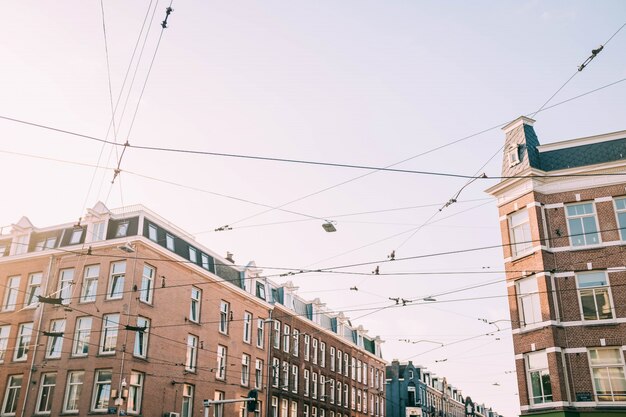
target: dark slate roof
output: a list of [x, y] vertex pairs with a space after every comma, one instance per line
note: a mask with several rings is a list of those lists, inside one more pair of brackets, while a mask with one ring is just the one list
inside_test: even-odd
[[547, 171], [551, 171], [569, 168], [572, 168], [626, 159], [626, 138], [584, 145], [544, 152], [539, 153], [539, 158], [538, 165], [533, 164], [533, 160], [531, 157], [531, 166]]

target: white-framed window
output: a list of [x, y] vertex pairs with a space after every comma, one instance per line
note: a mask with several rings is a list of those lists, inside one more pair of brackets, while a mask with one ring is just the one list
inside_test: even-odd
[[312, 406], [311, 409], [311, 417], [317, 417], [317, 412], [318, 410], [316, 406]]
[[367, 414], [368, 404], [367, 391], [363, 391], [363, 398], [362, 402], [363, 412], [365, 414]]
[[325, 401], [326, 399], [326, 380], [324, 375], [320, 374], [319, 378], [320, 386], [320, 400]]
[[329, 400], [331, 404], [334, 404], [335, 400], [335, 380], [333, 379], [331, 379], [329, 383]]
[[326, 365], [326, 343], [324, 342], [320, 342], [320, 365], [321, 367], [325, 367]]
[[309, 396], [310, 391], [310, 372], [308, 369], [304, 369], [303, 376], [303, 395], [305, 396]]
[[292, 334], [292, 354], [297, 357], [299, 354], [299, 340], [300, 334], [299, 330], [294, 328]]
[[196, 287], [192, 286], [191, 291], [190, 307], [189, 320], [198, 324], [200, 320], [201, 306], [202, 290]]
[[262, 388], [263, 384], [263, 368], [264, 364], [262, 359], [256, 359], [255, 364], [255, 381], [254, 385], [256, 389], [258, 389]]
[[305, 334], [304, 337], [304, 359], [307, 361], [311, 360], [310, 359], [310, 336], [307, 334]]
[[189, 247], [189, 258], [192, 263], [197, 263], [197, 251], [195, 248], [191, 247]]
[[220, 303], [220, 315], [219, 328], [219, 332], [224, 334], [228, 334], [229, 322], [229, 316], [230, 306], [228, 302], [222, 300]]
[[218, 345], [217, 350], [217, 362], [216, 375], [216, 379], [223, 380], [225, 379], [226, 375], [227, 350], [226, 346]]
[[363, 361], [361, 371], [362, 369], [362, 378], [363, 384], [367, 386], [367, 378], [368, 374], [367, 369], [367, 363]]
[[350, 372], [352, 381], [353, 380], [355, 380], [357, 371], [356, 364], [356, 359], [355, 357], [351, 357]]
[[244, 386], [248, 386], [249, 384], [250, 370], [250, 355], [244, 354], [242, 355], [241, 364], [241, 385]]
[[281, 322], [277, 320], [274, 319], [273, 324], [272, 339], [273, 347], [276, 349], [280, 349], [280, 340]]
[[593, 348], [588, 351], [591, 370], [594, 386], [594, 391], [598, 402], [609, 402], [626, 401], [626, 379], [623, 354], [620, 348]]
[[25, 307], [35, 307], [39, 302], [38, 298], [41, 294], [42, 273], [33, 273], [29, 275], [28, 285], [26, 290], [25, 303]]
[[72, 234], [70, 238], [69, 244], [72, 245], [80, 243], [81, 240], [83, 235], [84, 229], [82, 228], [77, 228], [72, 231]]
[[303, 404], [303, 417], [309, 417], [309, 405], [305, 404]]
[[32, 334], [33, 326], [33, 322], [30, 323], [23, 323], [19, 325], [18, 330], [18, 335], [16, 340], [16, 344], [13, 361], [26, 361], [28, 353], [30, 349], [30, 345]]
[[337, 373], [342, 374], [342, 352], [343, 351], [339, 350], [337, 352]]
[[61, 356], [64, 335], [66, 320], [64, 319], [58, 319], [56, 320], [51, 320], [49, 329], [49, 333], [46, 350], [45, 357], [49, 359], [56, 358], [60, 358]]
[[9, 338], [10, 330], [10, 325], [3, 325], [5, 326], [0, 326], [0, 363], [3, 363], [5, 360], [8, 347]]
[[198, 337], [194, 335], [188, 334], [187, 341], [186, 357], [185, 366], [185, 370], [191, 372], [196, 372], [197, 366], [198, 339]]
[[595, 272], [576, 273], [576, 281], [581, 309], [582, 320], [599, 320], [610, 319], [614, 318], [609, 284], [608, 280], [608, 276], [606, 272], [599, 271]]
[[279, 385], [280, 360], [277, 358], [273, 358], [272, 361], [272, 386], [274, 387], [278, 387]]
[[73, 267], [68, 269], [63, 269], [59, 271], [59, 275], [58, 290], [57, 294], [62, 300], [62, 304], [66, 305], [70, 304], [73, 292], [74, 284], [74, 271]]
[[36, 243], [34, 251], [42, 251], [46, 249], [50, 249], [55, 247], [56, 243], [56, 237], [48, 237]]
[[79, 413], [79, 404], [80, 396], [82, 389], [84, 377], [84, 371], [71, 371], [67, 374], [65, 394], [63, 404], [63, 413]]
[[598, 244], [600, 243], [600, 236], [598, 232], [598, 227], [594, 204], [593, 202], [574, 204], [566, 205], [566, 214], [571, 246], [584, 246]]
[[100, 346], [99, 353], [103, 355], [108, 354], [114, 354], [116, 348], [119, 329], [119, 314], [108, 314], [103, 316], [102, 323], [102, 328]]
[[626, 197], [621, 197], [614, 200], [615, 209], [617, 220], [618, 227], [620, 228], [620, 236], [622, 241], [626, 240]]
[[342, 386], [341, 382], [337, 381], [337, 405], [340, 406], [342, 405]]
[[147, 358], [148, 341], [149, 337], [150, 321], [149, 319], [144, 317], [138, 316], [136, 324], [137, 323], [136, 327], [138, 328], [135, 332], [135, 337], [133, 353], [135, 357], [143, 358]]
[[281, 400], [281, 417], [289, 417], [288, 414], [288, 412], [289, 400], [284, 398], [282, 399]]
[[8, 378], [5, 392], [4, 399], [2, 406], [2, 416], [15, 416], [16, 414], [19, 399], [22, 386], [23, 375], [10, 375]]
[[51, 411], [52, 401], [54, 397], [54, 393], [56, 382], [56, 373], [46, 373], [41, 375], [41, 381], [36, 406], [36, 414], [50, 414]]
[[98, 222], [93, 224], [93, 227], [91, 235], [91, 241], [93, 242], [100, 241], [104, 240], [105, 228], [105, 223], [103, 220], [102, 222]]
[[210, 264], [208, 255], [201, 253], [201, 265], [204, 269], [209, 270], [210, 268]]
[[282, 385], [282, 389], [284, 390], [288, 390], [289, 384], [289, 363], [283, 361], [282, 368], [283, 380]]
[[257, 282], [256, 285], [256, 296], [261, 299], [266, 300], [266, 296], [265, 285], [263, 282]]
[[107, 299], [121, 299], [123, 296], [125, 275], [126, 271], [126, 261], [119, 261], [111, 264], [111, 270], [109, 282], [109, 286], [107, 294]]
[[174, 236], [171, 235], [166, 233], [165, 242], [166, 244], [166, 248], [171, 251], [175, 251], [175, 240]]
[[151, 224], [149, 224], [148, 227], [148, 238], [153, 241], [156, 242], [158, 241], [157, 232], [157, 228], [155, 225]]
[[14, 241], [13, 244], [14, 251], [13, 252], [14, 255], [18, 255], [26, 253], [28, 249], [28, 245], [29, 235], [27, 234], [25, 235], [17, 236]]
[[279, 417], [278, 412], [278, 397], [272, 396], [271, 402], [270, 417]]
[[258, 317], [257, 322], [257, 335], [256, 346], [260, 348], [264, 348], [264, 320]]
[[360, 360], [359, 360], [357, 361], [356, 370], [357, 382], [361, 382], [362, 363]]
[[529, 390], [529, 399], [531, 404], [539, 404], [553, 401], [552, 390], [550, 379], [550, 375], [548, 367], [548, 360], [546, 351], [539, 351], [526, 354], [525, 356], [527, 381]]
[[19, 289], [20, 281], [20, 276], [12, 276], [7, 279], [7, 285], [6, 283], [4, 298], [2, 308], [3, 311], [14, 311], [17, 303], [17, 298]]
[[243, 327], [243, 341], [246, 343], [250, 343], [251, 341], [252, 323], [252, 313], [246, 311], [244, 312]]
[[344, 407], [347, 408], [348, 408], [349, 404], [349, 386], [346, 384], [344, 384], [343, 401]]
[[292, 375], [292, 382], [293, 380], [292, 387], [292, 392], [297, 393], [298, 391], [299, 373], [299, 369], [298, 365], [293, 364], [291, 369]]
[[129, 223], [128, 221], [122, 221], [117, 224], [115, 235], [116, 238], [123, 237], [127, 236], [128, 233]]
[[290, 336], [291, 338], [290, 326], [284, 323], [283, 328], [283, 351], [289, 353], [290, 351]]
[[511, 244], [512, 256], [517, 257], [530, 252], [533, 246], [529, 218], [528, 209], [522, 209], [508, 216], [509, 233]]
[[359, 411], [360, 412], [362, 408], [362, 392], [359, 388], [359, 390], [357, 390], [357, 403], [356, 401], [357, 411]]
[[291, 403], [291, 412], [290, 417], [298, 417], [297, 411], [298, 409], [298, 404], [297, 402], [292, 400]]
[[314, 400], [315, 399], [317, 398], [318, 390], [318, 375], [316, 372], [312, 372], [311, 377], [311, 396]]
[[312, 362], [315, 364], [319, 363], [318, 362], [318, 340], [315, 338], [313, 338], [312, 341]]
[[156, 275], [156, 272], [155, 268], [149, 265], [145, 264], [143, 270], [141, 283], [141, 287], [139, 297], [140, 301], [150, 304], [152, 304], [153, 300], [154, 284], [154, 279]]
[[92, 322], [92, 317], [81, 317], [77, 318], [76, 322], [73, 346], [72, 349], [72, 356], [85, 356], [88, 354], [89, 344]]
[[353, 411], [356, 407], [356, 391], [355, 387], [352, 387], [351, 390], [351, 409], [353, 409]]
[[98, 281], [100, 270], [100, 265], [91, 265], [84, 268], [84, 272], [82, 288], [81, 297], [80, 302], [92, 302], [96, 300]]
[[95, 373], [91, 411], [94, 412], [104, 412], [108, 411], [110, 396], [112, 377], [112, 370], [97, 370]]
[[348, 376], [350, 367], [349, 364], [350, 357], [348, 353], [346, 351], [343, 356], [344, 362], [343, 364], [344, 376]]
[[132, 371], [130, 375], [129, 388], [129, 392], [127, 400], [127, 410], [126, 410], [128, 414], [137, 415], [141, 413], [142, 398], [143, 390], [144, 374], [140, 372]]
[[532, 324], [541, 322], [542, 320], [540, 299], [537, 280], [537, 276], [531, 276], [526, 278], [521, 279], [516, 282], [518, 295], [518, 307], [520, 315], [520, 322], [522, 326], [527, 326]]
[[189, 384], [183, 384], [182, 398], [182, 402], [181, 417], [192, 417], [193, 411], [193, 402], [195, 387]]
[[[225, 417], [224, 414], [224, 404], [215, 404], [214, 407], [214, 417]], [[218, 401], [226, 399], [225, 398], [225, 393], [221, 391], [215, 391], [214, 394], [214, 399]]]

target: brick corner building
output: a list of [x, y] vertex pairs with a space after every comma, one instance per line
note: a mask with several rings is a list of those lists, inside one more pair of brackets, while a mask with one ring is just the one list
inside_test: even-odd
[[626, 346], [626, 178], [626, 131], [616, 132], [541, 145], [533, 128], [534, 120], [521, 116], [504, 127], [505, 141], [501, 181], [486, 191], [497, 198], [499, 212], [521, 409], [523, 415], [560, 416], [574, 417], [585, 416], [626, 415], [626, 383], [624, 353]]

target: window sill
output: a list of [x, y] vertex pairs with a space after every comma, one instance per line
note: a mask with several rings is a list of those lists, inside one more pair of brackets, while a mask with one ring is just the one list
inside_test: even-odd
[[523, 253], [512, 257], [511, 258], [510, 262], [513, 263], [529, 257], [535, 254], [537, 252], [533, 250], [532, 251], [526, 252]]
[[589, 327], [593, 327], [612, 326], [616, 326], [620, 324], [616, 319], [606, 319], [602, 320], [591, 320], [587, 321], [583, 320], [582, 325], [582, 326]]

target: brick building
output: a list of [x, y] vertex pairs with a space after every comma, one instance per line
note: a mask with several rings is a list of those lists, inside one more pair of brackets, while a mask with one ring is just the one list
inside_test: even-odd
[[626, 229], [626, 131], [612, 133], [540, 145], [534, 130], [532, 118], [520, 117], [503, 128], [506, 135], [502, 170], [503, 180], [487, 191], [497, 198], [499, 211], [520, 399], [522, 414], [540, 414], [544, 416], [577, 416], [624, 415], [626, 411], [626, 384], [624, 354], [626, 347], [626, 255], [624, 251]]
[[[305, 396], [305, 389], [322, 391], [321, 378], [339, 379], [321, 365], [279, 356], [281, 361], [288, 363], [298, 382], [289, 387], [290, 401], [286, 410], [274, 407], [274, 398], [282, 399], [285, 391], [274, 392], [275, 369], [271, 362], [280, 355], [270, 342], [270, 328], [301, 347], [298, 359], [306, 354], [303, 344], [309, 339], [329, 348], [308, 353], [329, 364], [332, 349], [341, 350], [377, 372], [385, 368], [380, 353], [380, 338], [357, 338], [362, 329], [355, 329], [356, 340], [337, 334], [338, 327], [325, 327], [315, 322], [320, 314], [307, 315], [286, 307], [288, 300], [298, 300], [309, 310], [311, 305], [286, 288], [263, 278], [255, 265], [237, 266], [229, 255], [224, 259], [196, 242], [193, 237], [140, 205], [111, 211], [99, 202], [79, 223], [37, 229], [24, 217], [0, 238], [0, 416], [8, 416], [101, 414], [190, 417], [203, 415], [203, 399], [238, 399], [247, 397], [250, 390], [258, 389], [259, 401], [254, 416], [295, 417], [309, 405], [312, 417], [367, 416], [383, 416], [382, 411], [333, 408], [326, 398]], [[244, 402], [214, 406], [210, 414], [217, 417], [245, 415]], [[306, 371], [318, 375], [318, 387], [304, 380]], [[341, 315], [324, 311], [331, 324], [340, 322]], [[351, 389], [358, 385], [351, 379], [342, 383]]]

